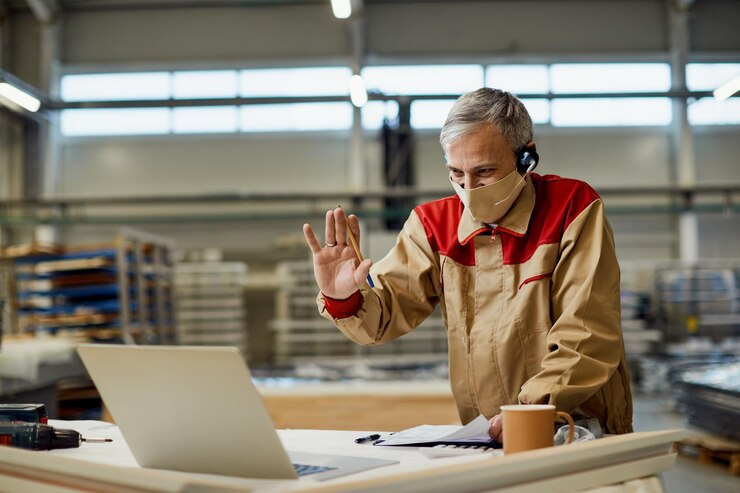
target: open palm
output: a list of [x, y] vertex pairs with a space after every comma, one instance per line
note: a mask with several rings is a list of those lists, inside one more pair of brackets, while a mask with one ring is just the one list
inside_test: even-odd
[[334, 299], [345, 299], [349, 297], [363, 285], [368, 274], [372, 262], [368, 259], [360, 263], [352, 246], [347, 241], [347, 227], [350, 227], [355, 237], [359, 243], [360, 234], [359, 219], [352, 214], [347, 219], [341, 207], [327, 212], [325, 230], [325, 247], [322, 248], [310, 224], [304, 224], [303, 230], [308, 244], [312, 251], [315, 276], [319, 287], [324, 295]]

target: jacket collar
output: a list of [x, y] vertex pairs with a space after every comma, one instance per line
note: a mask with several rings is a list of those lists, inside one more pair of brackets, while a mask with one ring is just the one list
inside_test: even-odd
[[[523, 236], [527, 231], [530, 219], [535, 203], [535, 191], [530, 174], [525, 179], [525, 186], [517, 199], [509, 210], [498, 223], [498, 229], [503, 229], [512, 233], [517, 236]], [[483, 231], [490, 229], [488, 225], [475, 220], [470, 214], [464, 205], [458, 228], [458, 240], [463, 246], [475, 236]]]

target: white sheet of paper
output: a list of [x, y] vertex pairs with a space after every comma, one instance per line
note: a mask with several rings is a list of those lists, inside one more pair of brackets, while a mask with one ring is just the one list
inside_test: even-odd
[[447, 425], [423, 425], [408, 429], [391, 435], [378, 445], [389, 446], [396, 446], [429, 443], [444, 442], [487, 441], [491, 439], [488, 433], [490, 426], [489, 420], [482, 415], [480, 415], [465, 426]]
[[130, 451], [118, 427], [114, 424], [101, 421], [87, 420], [71, 421], [49, 420], [49, 425], [56, 428], [77, 430], [83, 437], [111, 438], [114, 442], [102, 443], [82, 443], [79, 448], [51, 450], [45, 453], [56, 455], [62, 455], [71, 458], [112, 465], [128, 467], [139, 467]]

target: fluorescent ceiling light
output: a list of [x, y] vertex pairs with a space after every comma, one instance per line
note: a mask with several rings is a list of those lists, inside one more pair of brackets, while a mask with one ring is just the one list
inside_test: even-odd
[[0, 96], [21, 107], [31, 112], [35, 112], [39, 110], [41, 104], [40, 100], [6, 82], [2, 82], [0, 85]]
[[352, 104], [356, 107], [363, 107], [368, 101], [368, 97], [365, 85], [363, 80], [360, 75], [353, 75], [350, 80], [350, 96]]
[[351, 4], [351, 0], [331, 0], [332, 10], [335, 17], [341, 19], [345, 19], [350, 17], [352, 10]]
[[740, 90], [740, 74], [734, 78], [716, 89], [713, 92], [714, 97], [718, 100], [722, 101], [727, 99], [732, 96]]

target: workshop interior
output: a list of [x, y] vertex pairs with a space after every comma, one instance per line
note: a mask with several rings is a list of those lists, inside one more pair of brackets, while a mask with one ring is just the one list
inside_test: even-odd
[[[740, 4], [731, 0], [0, 0], [0, 491], [253, 491], [597, 491], [671, 493], [740, 491]], [[508, 98], [509, 112], [495, 120], [466, 120], [469, 94]], [[470, 121], [499, 130], [491, 144], [504, 161], [481, 159]], [[544, 446], [527, 443], [536, 415], [544, 425]], [[523, 137], [500, 122], [519, 122], [511, 107], [533, 133]], [[477, 216], [486, 193], [486, 207], [502, 213]], [[512, 175], [490, 178], [508, 165]]]

